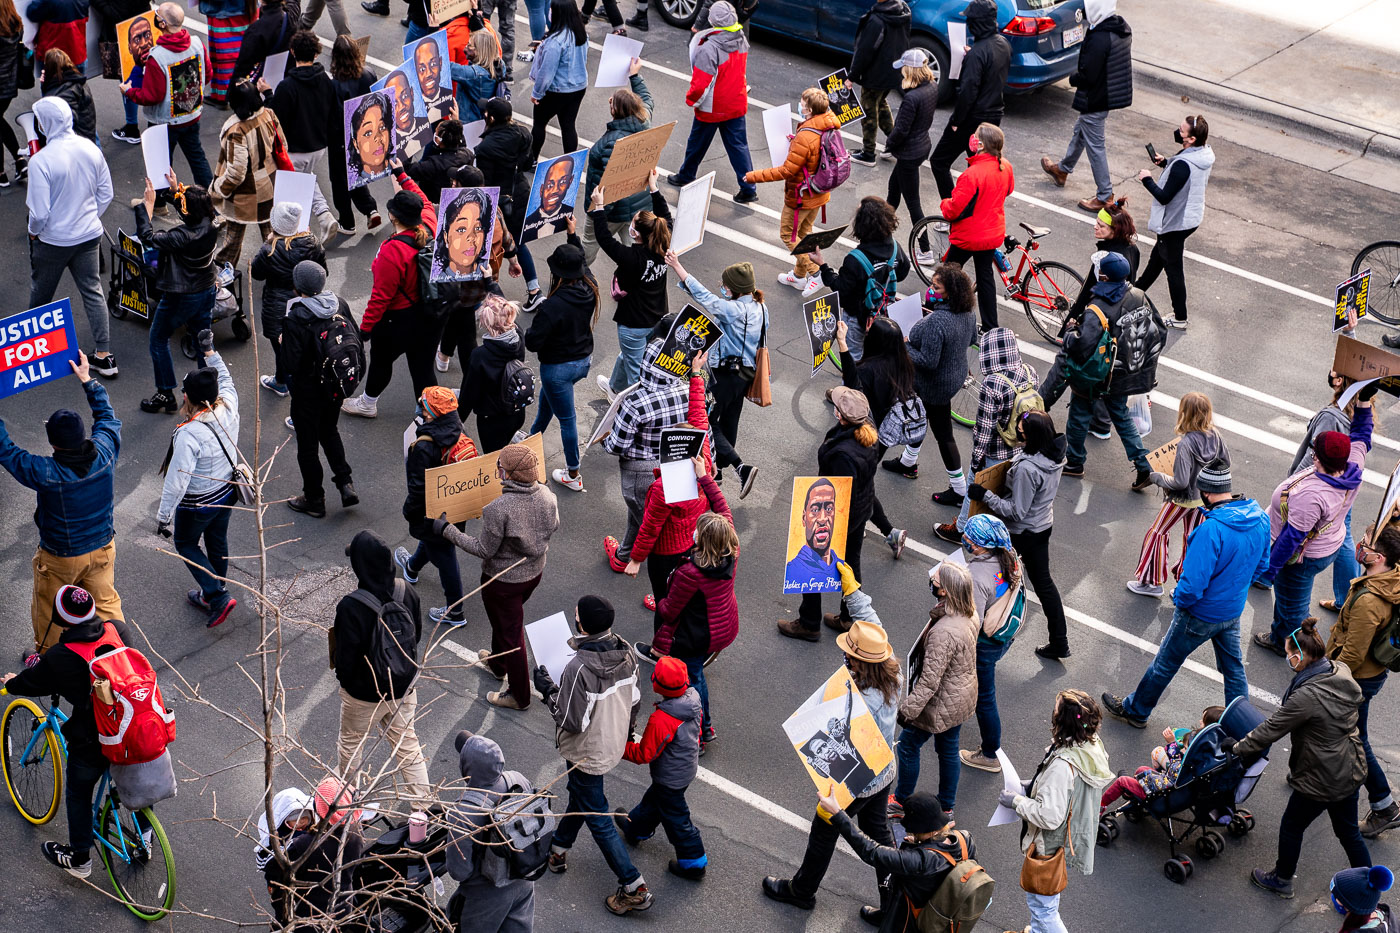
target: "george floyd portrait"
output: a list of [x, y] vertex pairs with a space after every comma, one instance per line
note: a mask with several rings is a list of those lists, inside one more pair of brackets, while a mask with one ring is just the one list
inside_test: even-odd
[[851, 477], [798, 477], [794, 479], [793, 500], [791, 505], [787, 559], [783, 583], [783, 593], [790, 594], [833, 592], [841, 589], [839, 567], [845, 550], [851, 486]]
[[490, 258], [499, 188], [450, 188], [443, 190], [438, 210], [438, 228], [434, 247], [431, 280], [435, 282], [476, 280], [490, 275]]
[[574, 216], [579, 184], [586, 172], [587, 149], [545, 160], [540, 160], [536, 168], [526, 208], [527, 212], [523, 224], [520, 242], [528, 242], [564, 229], [569, 218]]
[[397, 157], [406, 162], [422, 154], [433, 136], [432, 121], [428, 119], [426, 109], [418, 98], [415, 79], [410, 76], [411, 64], [406, 62], [391, 71], [381, 80], [371, 85], [373, 91], [382, 91], [393, 99], [393, 121]]
[[415, 113], [421, 117], [425, 116], [432, 122], [447, 116], [452, 102], [453, 90], [448, 67], [450, 56], [446, 30], [440, 30], [402, 47], [404, 68], [411, 81], [419, 103]]
[[156, 39], [163, 33], [154, 26], [155, 11], [152, 10], [116, 24], [121, 77], [122, 81], [130, 81], [133, 69], [143, 63], [154, 47]]
[[394, 154], [394, 108], [391, 96], [383, 92], [373, 92], [347, 101], [344, 106], [345, 151], [348, 188], [355, 188], [389, 174], [389, 162]]

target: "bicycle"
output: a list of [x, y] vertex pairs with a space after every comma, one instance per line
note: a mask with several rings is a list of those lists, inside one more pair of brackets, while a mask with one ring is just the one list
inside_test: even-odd
[[1378, 241], [1365, 246], [1356, 256], [1351, 267], [1351, 274], [1355, 275], [1369, 267], [1372, 271], [1367, 297], [1367, 314], [1392, 325], [1400, 325], [1400, 241]]
[[[1020, 302], [1035, 331], [1056, 347], [1062, 343], [1060, 333], [1069, 310], [1083, 285], [1083, 278], [1071, 267], [1056, 261], [1038, 259], [1031, 254], [1040, 248], [1039, 240], [1051, 233], [1049, 229], [1020, 223], [1029, 236], [1024, 244], [1009, 235], [1005, 237], [1003, 247], [1008, 268], [997, 266], [1008, 300]], [[916, 273], [926, 285], [931, 284], [934, 270], [946, 257], [949, 245], [946, 221], [937, 216], [928, 216], [914, 224], [909, 234], [908, 249]], [[929, 249], [920, 248], [920, 242], [928, 242]], [[1013, 270], [1010, 259], [1018, 257]]]
[[[93, 827], [97, 853], [120, 900], [134, 915], [150, 923], [164, 918], [174, 905], [176, 876], [173, 855], [166, 833], [151, 807], [123, 811], [117, 790], [107, 772], [99, 782], [92, 807]], [[0, 761], [7, 790], [21, 815], [36, 827], [51, 821], [58, 811], [61, 799], [67, 746], [59, 727], [69, 718], [58, 706], [59, 697], [53, 696], [48, 711], [27, 697], [14, 697], [0, 716], [0, 741], [4, 747]], [[0, 695], [9, 695], [1, 687]]]

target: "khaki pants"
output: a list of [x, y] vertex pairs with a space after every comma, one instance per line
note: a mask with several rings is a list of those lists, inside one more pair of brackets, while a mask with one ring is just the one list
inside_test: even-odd
[[[593, 218], [589, 216], [585, 219], [581, 236], [581, 241], [585, 256], [585, 263], [590, 266], [596, 258], [600, 250], [600, 245], [597, 239]], [[630, 229], [631, 225], [630, 221], [613, 222], [609, 221], [608, 225], [615, 238], [625, 245], [632, 243]]]
[[33, 592], [31, 608], [31, 618], [36, 647], [41, 653], [58, 642], [62, 629], [52, 623], [55, 599], [60, 588], [69, 584], [81, 586], [89, 592], [94, 600], [97, 619], [104, 620], [124, 620], [120, 598], [114, 586], [115, 543], [115, 538], [105, 546], [85, 554], [69, 557], [58, 557], [38, 547], [33, 559]]
[[381, 728], [385, 740], [390, 743], [402, 776], [401, 781], [409, 798], [425, 805], [431, 800], [427, 767], [414, 725], [416, 709], [416, 690], [410, 690], [401, 700], [372, 703], [353, 698], [341, 687], [341, 714], [338, 747], [338, 768], [348, 782], [372, 727]]
[[[796, 209], [785, 205], [780, 216], [780, 241], [786, 251], [791, 250], [797, 241], [809, 234], [821, 209], [817, 207]], [[793, 274], [798, 277], [807, 277], [817, 273], [819, 266], [809, 258], [809, 254], [800, 254], [794, 257]], [[794, 222], [796, 226], [796, 233], [794, 237]]]

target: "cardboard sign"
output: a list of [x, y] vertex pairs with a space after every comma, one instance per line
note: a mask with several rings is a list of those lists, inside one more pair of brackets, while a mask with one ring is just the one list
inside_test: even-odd
[[620, 35], [610, 33], [605, 38], [598, 67], [596, 72], [594, 88], [626, 87], [630, 85], [629, 75], [632, 59], [641, 57], [644, 42]]
[[587, 148], [550, 159], [542, 159], [538, 161], [532, 181], [521, 232], [518, 242], [525, 243], [566, 229], [569, 218], [576, 217], [576, 207], [580, 186], [586, 175]]
[[810, 253], [815, 249], [828, 249], [835, 245], [847, 229], [848, 225], [843, 225], [839, 227], [824, 231], [812, 231], [798, 241], [790, 252], [791, 255]]
[[361, 56], [367, 57], [370, 45], [371, 37], [367, 35], [365, 36], [356, 38], [353, 40], [359, 48]]
[[719, 325], [701, 308], [688, 304], [677, 316], [656, 357], [648, 365], [666, 375], [679, 378], [687, 378], [690, 373], [691, 362], [698, 354], [707, 351], [717, 343], [723, 332]]
[[842, 127], [862, 119], [866, 115], [860, 105], [856, 88], [848, 77], [847, 70], [843, 68], [820, 79], [817, 86], [828, 94], [830, 105], [830, 112], [835, 116]]
[[776, 168], [782, 165], [786, 160], [790, 147], [793, 126], [792, 122], [793, 116], [791, 105], [786, 104], [763, 111], [762, 117], [764, 130], [772, 166]]
[[784, 722], [783, 728], [817, 790], [824, 796], [833, 785], [837, 802], [844, 808], [875, 781], [894, 760], [894, 756], [847, 669], [842, 666]]
[[525, 625], [525, 632], [535, 664], [544, 666], [557, 684], [561, 679], [564, 669], [577, 652], [569, 643], [574, 634], [564, 612], [557, 612], [552, 615]]
[[313, 210], [313, 199], [317, 183], [317, 179], [314, 173], [305, 173], [278, 169], [274, 177], [273, 203], [290, 202], [298, 204], [302, 209], [297, 233], [308, 232]]
[[143, 244], [119, 229], [118, 234], [119, 263], [118, 282], [118, 305], [129, 313], [148, 320], [151, 309], [143, 268], [145, 264]]
[[819, 370], [828, 356], [833, 344], [838, 320], [839, 300], [837, 293], [831, 292], [803, 304], [803, 320], [809, 339], [812, 356], [812, 377]]
[[1332, 369], [1340, 375], [1359, 381], [1380, 379], [1379, 385], [1380, 390], [1400, 397], [1400, 356], [1384, 349], [1367, 344], [1345, 335], [1338, 335]]
[[667, 504], [696, 500], [700, 495], [692, 461], [694, 457], [699, 456], [705, 436], [705, 430], [685, 428], [670, 428], [661, 430], [659, 459], [664, 498]]
[[649, 175], [657, 166], [662, 152], [676, 125], [676, 121], [622, 137], [617, 141], [599, 182], [599, 186], [605, 189], [604, 205], [609, 204], [646, 190]]
[[1180, 437], [1176, 436], [1157, 449], [1150, 452], [1146, 457], [1152, 470], [1169, 476], [1173, 474], [1177, 450], [1180, 442]]
[[[435, 518], [445, 511], [449, 520], [453, 523], [481, 516], [484, 507], [501, 495], [502, 485], [496, 474], [497, 461], [500, 452], [496, 451], [461, 462], [427, 469], [425, 473], [425, 516]], [[542, 435], [535, 434], [520, 442], [535, 452], [539, 465], [539, 482], [545, 481]]]
[[600, 443], [610, 433], [618, 412], [624, 400], [640, 388], [640, 382], [628, 387], [616, 395], [599, 421], [588, 442], [587, 448]]
[[[1006, 485], [1006, 478], [1012, 461], [1008, 460], [977, 472], [973, 478], [976, 483], [986, 489], [1002, 496]], [[969, 516], [985, 513], [991, 514], [991, 510], [982, 502], [973, 500], [969, 504]]]
[[683, 187], [679, 193], [672, 229], [671, 249], [680, 255], [702, 244], [713, 192], [713, 186], [716, 173], [712, 171]]
[[73, 320], [70, 301], [66, 298], [0, 319], [0, 399], [72, 374], [69, 362], [77, 363], [79, 345]]
[[475, 0], [428, 0], [427, 9], [427, 17], [429, 24], [435, 28], [442, 26], [450, 20], [475, 8], [476, 4]]
[[1369, 268], [1345, 280], [1337, 286], [1334, 305], [1334, 333], [1351, 325], [1350, 317], [1358, 321], [1367, 315], [1367, 299], [1372, 271]]
[[794, 477], [782, 593], [790, 595], [841, 591], [839, 567], [846, 549], [852, 477], [829, 476]]

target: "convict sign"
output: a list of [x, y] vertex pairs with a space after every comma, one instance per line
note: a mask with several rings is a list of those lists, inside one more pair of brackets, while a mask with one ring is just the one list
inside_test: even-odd
[[38, 385], [69, 375], [72, 371], [68, 363], [78, 361], [78, 345], [69, 299], [63, 299], [0, 319], [0, 398], [8, 397]]

